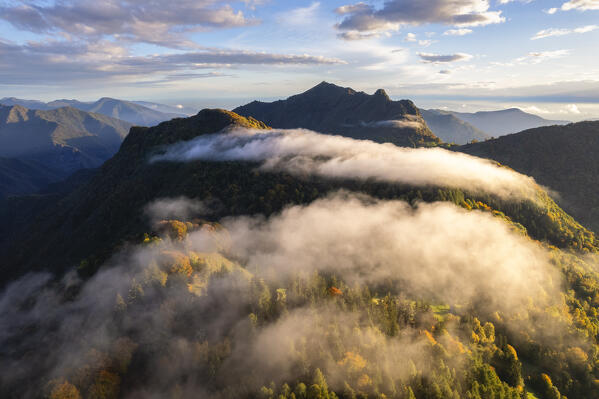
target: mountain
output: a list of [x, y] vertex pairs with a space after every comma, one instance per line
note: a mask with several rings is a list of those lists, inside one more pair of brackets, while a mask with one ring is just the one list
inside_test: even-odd
[[24, 160], [12, 158], [0, 158], [0, 198], [10, 195], [21, 195], [33, 193], [50, 184], [58, 181], [65, 177], [63, 173], [50, 168], [33, 160]]
[[[0, 272], [6, 289], [0, 293], [0, 396], [8, 398], [137, 398], [369, 398], [590, 398], [599, 396], [597, 342], [599, 277], [592, 260], [599, 247], [596, 237], [565, 213], [531, 180], [493, 163], [440, 149], [409, 149], [317, 135], [272, 132], [265, 123], [223, 110], [203, 110], [193, 117], [169, 120], [151, 128], [133, 127], [116, 154], [98, 169], [65, 184], [56, 196], [14, 197], [0, 208], [0, 217], [11, 224], [0, 223]], [[365, 171], [390, 162], [389, 151], [398, 156], [454, 158], [456, 171], [469, 182], [477, 179], [470, 162], [526, 182], [535, 193], [531, 198], [444, 186], [445, 170], [440, 185], [357, 178]], [[252, 154], [272, 151], [270, 136], [295, 147], [312, 138], [308, 150], [340, 142], [343, 155], [332, 164], [344, 164], [356, 147], [380, 150], [369, 164], [366, 151], [354, 155], [361, 167], [351, 176], [308, 175], [309, 153], [291, 162], [291, 169], [268, 169]], [[416, 175], [430, 163], [416, 162], [416, 167], [399, 175]], [[217, 152], [201, 161], [190, 156], [208, 150]], [[325, 162], [332, 157], [316, 153], [311, 160]], [[182, 159], [164, 158], [175, 149]], [[20, 217], [19, 210], [24, 208], [35, 217]]]
[[[77, 100], [70, 100], [66, 99], [56, 100], [46, 103], [34, 100], [25, 100], [13, 98], [6, 98], [0, 99], [0, 104], [11, 105], [20, 105], [28, 108], [42, 110], [49, 110], [64, 107], [72, 107], [83, 111], [96, 113], [108, 116], [125, 121], [134, 125], [143, 126], [153, 126], [163, 121], [179, 117], [188, 116], [184, 113], [180, 112], [162, 112], [154, 108], [156, 104], [151, 107], [147, 107], [132, 102], [104, 97], [94, 102], [81, 102]], [[160, 106], [169, 108], [168, 106]]]
[[3, 159], [0, 180], [6, 182], [18, 180], [18, 184], [6, 184], [0, 195], [19, 194], [36, 191], [51, 182], [57, 181], [80, 169], [97, 167], [114, 154], [131, 127], [129, 123], [112, 118], [67, 107], [50, 110], [31, 110], [17, 105], [15, 106], [0, 106], [0, 155]]
[[558, 193], [557, 202], [567, 211], [593, 230], [599, 233], [599, 159], [596, 154], [599, 150], [599, 122], [581, 122], [562, 126], [552, 126], [533, 129], [487, 141], [463, 146], [457, 149], [466, 153], [495, 160], [509, 166], [519, 172], [532, 176], [541, 184]]
[[[387, 189], [379, 189], [376, 181], [355, 182], [342, 180], [337, 181], [323, 178], [301, 179], [285, 173], [256, 172], [245, 162], [228, 162], [224, 163], [202, 162], [181, 163], [165, 162], [148, 163], [149, 157], [163, 146], [235, 126], [260, 129], [268, 129], [264, 123], [223, 110], [204, 110], [192, 117], [172, 120], [151, 128], [133, 127], [117, 153], [102, 166], [99, 173], [87, 184], [74, 191], [46, 214], [40, 216], [34, 232], [28, 231], [19, 246], [12, 247], [4, 241], [4, 249], [9, 248], [9, 253], [1, 254], [6, 267], [38, 264], [43, 257], [46, 265], [54, 264], [66, 267], [77, 263], [93, 254], [98, 259], [102, 259], [124, 241], [137, 238], [146, 229], [151, 228], [144, 222], [143, 205], [154, 199], [166, 196], [172, 197], [183, 196], [193, 198], [218, 200], [220, 211], [210, 215], [215, 220], [230, 215], [263, 213], [270, 214], [289, 204], [310, 201], [336, 189], [349, 187], [353, 190], [374, 193], [388, 191], [399, 197], [402, 193], [412, 198], [443, 198], [456, 196], [434, 187], [414, 191], [412, 186], [397, 185]], [[528, 228], [533, 236], [551, 240], [556, 245], [565, 245], [557, 237], [553, 238], [546, 221], [533, 223], [535, 215], [522, 216], [522, 204], [514, 208], [500, 200], [497, 204], [506, 213]], [[559, 209], [554, 219], [571, 232], [572, 237], [587, 236], [583, 229]], [[486, 196], [472, 196], [492, 204], [496, 201]], [[34, 255], [29, 248], [38, 248]]]
[[[587, 303], [599, 289], [599, 278], [586, 270], [583, 258], [568, 259], [570, 249], [598, 250], [597, 241], [539, 190], [535, 201], [522, 201], [430, 185], [391, 184], [371, 179], [333, 179], [260, 168], [253, 160], [151, 161], [179, 145], [188, 146], [219, 131], [229, 138], [239, 127], [268, 132], [267, 124], [223, 110], [203, 110], [193, 117], [170, 120], [151, 128], [133, 127], [115, 156], [54, 203], [46, 206], [36, 199], [15, 197], [0, 213], [9, 215], [11, 234], [2, 231], [1, 273], [4, 279], [28, 274], [7, 289], [0, 312], [7, 327], [0, 336], [0, 353], [6, 366], [0, 377], [0, 396], [15, 397], [83, 397], [195, 397], [206, 389], [208, 398], [297, 397], [354, 397], [357, 390], [362, 397], [501, 397], [518, 398], [530, 391], [547, 398], [547, 392], [562, 392], [570, 397], [596, 397], [594, 352], [579, 341], [593, 336], [595, 318]], [[192, 200], [205, 218], [147, 221], [149, 202], [166, 211], [190, 209]], [[563, 252], [551, 246], [552, 268], [538, 269], [546, 249], [533, 238], [564, 248]], [[42, 269], [57, 274], [71, 270], [77, 268], [56, 281], [34, 271]], [[563, 268], [568, 277], [564, 291], [553, 292], [563, 281], [553, 275]], [[38, 215], [30, 221], [18, 217], [19, 206]], [[543, 300], [558, 300], [549, 317]], [[421, 154], [423, 150], [409, 150], [381, 145], [388, 150]], [[394, 367], [398, 361], [407, 362], [407, 369]], [[110, 265], [96, 274], [106, 259]], [[523, 263], [513, 270], [515, 258]]]
[[433, 133], [442, 140], [447, 143], [466, 144], [474, 140], [479, 141], [483, 141], [491, 137], [490, 135], [476, 128], [467, 122], [460, 119], [450, 112], [439, 110], [429, 110], [419, 109], [426, 123]]
[[441, 142], [428, 128], [416, 106], [410, 100], [392, 101], [383, 89], [378, 90], [372, 95], [337, 86], [326, 82], [323, 82], [304, 93], [271, 103], [267, 103], [256, 101], [232, 110], [242, 116], [251, 116], [264, 122], [271, 127], [284, 129], [303, 128], [330, 134], [336, 134], [357, 139], [367, 139], [378, 142], [390, 142], [400, 146], [412, 147], [436, 145]]
[[465, 113], [449, 111], [438, 111], [440, 112], [449, 113], [466, 122], [488, 135], [496, 137], [518, 132], [528, 129], [545, 126], [556, 125], [563, 125], [571, 123], [570, 121], [547, 120], [536, 115], [527, 113], [517, 108], [495, 111], [482, 111], [474, 113]]
[[91, 104], [87, 107], [86, 111], [98, 113], [127, 121], [135, 125], [144, 126], [152, 126], [169, 119], [186, 116], [180, 113], [165, 113], [141, 106], [132, 102], [108, 98], [103, 98]]
[[29, 100], [21, 99], [13, 97], [7, 97], [0, 99], [0, 105], [11, 106], [19, 105], [20, 106], [32, 109], [43, 110], [47, 110], [52, 108], [45, 103], [41, 101], [35, 100]]

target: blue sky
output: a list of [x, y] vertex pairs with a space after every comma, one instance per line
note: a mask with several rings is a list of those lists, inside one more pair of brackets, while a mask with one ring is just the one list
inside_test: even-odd
[[103, 96], [181, 104], [197, 107], [213, 106], [233, 107], [252, 99], [277, 99], [301, 92], [323, 80], [369, 92], [383, 87], [393, 98], [410, 98], [422, 107], [435, 107], [468, 111], [516, 106], [545, 117], [575, 120], [599, 116], [599, 0], [450, 0], [314, 1], [250, 0], [242, 1], [188, 0], [166, 2], [158, 0], [0, 0], [0, 95], [39, 99], [72, 98], [91, 101]]

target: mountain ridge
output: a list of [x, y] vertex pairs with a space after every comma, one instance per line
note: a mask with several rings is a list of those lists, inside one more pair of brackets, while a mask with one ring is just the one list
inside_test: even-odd
[[236, 108], [232, 111], [244, 116], [251, 116], [264, 122], [271, 127], [284, 129], [303, 128], [327, 134], [338, 134], [357, 139], [368, 139], [378, 142], [388, 142], [408, 147], [437, 145], [442, 141], [430, 131], [418, 109], [411, 100], [392, 101], [384, 90], [380, 89], [371, 95], [346, 87], [342, 87], [324, 81], [302, 93], [291, 96], [286, 99], [269, 103], [257, 101]]
[[[0, 106], [0, 157], [17, 161], [4, 161], [6, 174], [1, 179], [12, 180], [8, 172], [19, 172], [22, 177], [28, 176], [28, 181], [23, 181], [19, 188], [15, 187], [14, 191], [7, 185], [0, 195], [23, 194], [23, 188], [29, 186], [31, 190], [43, 188], [42, 182], [50, 183], [66, 177], [78, 169], [98, 167], [115, 153], [131, 127], [129, 123], [99, 114], [86, 112], [70, 107], [64, 107], [51, 110], [32, 110], [18, 105], [12, 106]], [[49, 173], [43, 172], [39, 168], [47, 168]], [[35, 171], [42, 172], [39, 176], [35, 176]]]
[[451, 111], [436, 110], [437, 112], [451, 114], [491, 136], [495, 137], [518, 132], [533, 128], [555, 125], [563, 125], [571, 123], [571, 121], [548, 120], [536, 115], [528, 113], [518, 108], [509, 108], [504, 110], [492, 111], [480, 111], [473, 113], [467, 113]]
[[[180, 162], [148, 162], [151, 156], [160, 152], [168, 145], [236, 126], [254, 129], [270, 129], [267, 125], [252, 118], [246, 118], [228, 110], [201, 110], [196, 116], [170, 120], [151, 128], [133, 127], [117, 153], [102, 166], [89, 182], [78, 188], [64, 198], [55, 206], [34, 218], [36, 225], [35, 231], [15, 235], [21, 244], [11, 249], [10, 242], [1, 242], [0, 251], [7, 266], [33, 267], [44, 258], [46, 267], [66, 267], [77, 263], [93, 254], [98, 262], [128, 240], [138, 239], [143, 229], [149, 229], [142, 210], [149, 201], [166, 196], [171, 197], [183, 196], [219, 204], [209, 218], [215, 220], [230, 215], [263, 214], [267, 215], [280, 210], [286, 205], [307, 203], [338, 189], [364, 192], [383, 198], [403, 198], [412, 201], [450, 200], [464, 206], [465, 194], [459, 190], [441, 189], [435, 187], [415, 188], [409, 185], [313, 177], [301, 178], [285, 172], [255, 170], [256, 163], [243, 161], [216, 162], [204, 161]], [[569, 245], [551, 234], [552, 226], [558, 222], [569, 231], [574, 240], [582, 240], [580, 245], [595, 245], [593, 236], [547, 199], [547, 213], [553, 214], [552, 219], [545, 219], [544, 214], [536, 211], [524, 214], [523, 210], [537, 205], [514, 205], [486, 196], [474, 196], [474, 201], [497, 201], [496, 206], [519, 222], [530, 228], [532, 236], [549, 240], [556, 245]], [[34, 255], [28, 248], [37, 248]]]
[[64, 99], [54, 100], [46, 103], [35, 100], [25, 100], [12, 97], [0, 99], [0, 104], [11, 105], [21, 105], [31, 109], [36, 109], [45, 111], [65, 107], [72, 107], [87, 112], [91, 112], [100, 114], [123, 120], [134, 125], [147, 126], [152, 126], [161, 122], [178, 117], [185, 117], [189, 115], [182, 113], [176, 113], [164, 112], [135, 103], [137, 102], [116, 99], [109, 97], [103, 97], [94, 102], [83, 102], [72, 99]]
[[532, 176], [540, 183], [559, 193], [557, 201], [566, 210], [594, 231], [599, 232], [599, 180], [599, 161], [596, 156], [599, 149], [599, 122], [577, 122], [563, 126], [551, 126], [535, 128], [504, 136], [484, 142], [470, 144], [457, 148], [457, 150], [476, 156], [492, 159], [509, 166], [519, 172]]

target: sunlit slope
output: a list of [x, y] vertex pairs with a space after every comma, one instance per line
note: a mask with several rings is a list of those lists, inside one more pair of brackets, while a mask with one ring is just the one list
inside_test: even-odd
[[197, 161], [189, 162], [149, 162], [151, 155], [164, 151], [164, 146], [231, 127], [267, 129], [263, 123], [221, 110], [205, 110], [193, 117], [169, 121], [152, 128], [133, 128], [117, 155], [107, 162], [94, 179], [39, 216], [34, 227], [25, 230], [23, 234], [3, 245], [4, 270], [7, 275], [17, 275], [33, 268], [65, 269], [87, 258], [97, 264], [127, 240], [136, 240], [149, 229], [143, 210], [146, 204], [156, 198], [184, 196], [205, 201], [214, 205], [206, 218], [216, 220], [228, 215], [259, 214], [269, 215], [291, 204], [308, 203], [335, 190], [342, 189], [366, 193], [378, 198], [401, 199], [414, 203], [421, 201], [450, 201], [463, 207], [496, 211], [522, 226], [532, 238], [548, 241], [555, 246], [594, 250], [597, 244], [593, 235], [564, 212], [543, 192], [535, 189], [537, 199], [513, 201], [481, 192], [471, 193], [464, 189], [426, 185], [419, 188], [409, 184], [390, 183], [374, 179], [330, 178], [314, 176], [302, 176], [284, 171], [258, 169], [259, 163], [234, 161], [220, 162]]

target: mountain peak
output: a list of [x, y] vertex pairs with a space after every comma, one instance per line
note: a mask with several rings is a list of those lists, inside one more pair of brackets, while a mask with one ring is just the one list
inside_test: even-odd
[[[429, 129], [415, 105], [410, 100], [392, 101], [383, 89], [379, 89], [373, 94], [342, 87], [323, 81], [307, 91], [272, 103], [253, 102], [237, 108], [233, 111], [245, 116], [252, 116], [274, 128], [281, 128], [285, 129], [302, 128], [314, 130], [323, 133], [342, 135], [358, 139], [365, 139], [380, 142], [389, 142], [406, 147], [437, 145], [440, 141]], [[400, 123], [390, 124], [389, 121], [409, 121], [413, 123]], [[376, 125], [376, 121], [384, 124]]]
[[163, 122], [156, 126], [150, 128], [142, 127], [133, 127], [124, 142], [118, 155], [125, 153], [123, 156], [127, 157], [134, 153], [142, 156], [152, 147], [167, 145], [179, 141], [183, 141], [190, 140], [198, 136], [205, 134], [217, 133], [223, 129], [236, 126], [253, 129], [269, 129], [267, 125], [251, 117], [244, 117], [233, 112], [222, 109], [203, 109], [197, 114], [193, 116], [185, 118], [176, 118], [169, 121]]
[[378, 97], [382, 97], [388, 100], [390, 100], [389, 96], [388, 95], [384, 89], [378, 89], [374, 94], [374, 96]]
[[29, 119], [27, 114], [29, 110], [21, 105], [13, 105], [11, 106], [7, 106], [6, 115], [1, 119], [8, 123], [17, 123], [25, 121]]
[[336, 96], [353, 95], [357, 92], [350, 88], [346, 88], [324, 81], [305, 92], [302, 94], [308, 94], [320, 96], [331, 97]]

